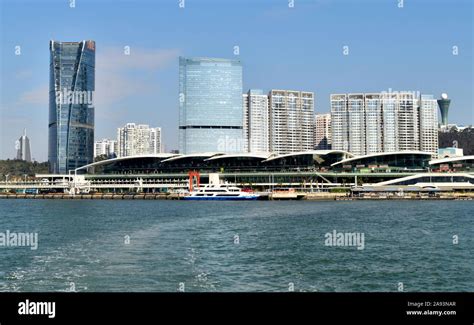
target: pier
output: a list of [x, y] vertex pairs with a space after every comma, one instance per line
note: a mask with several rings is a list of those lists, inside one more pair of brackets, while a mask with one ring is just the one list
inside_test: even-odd
[[67, 199], [114, 200], [180, 200], [195, 187], [204, 184], [225, 184], [260, 194], [261, 200], [395, 200], [472, 199], [474, 191], [474, 175], [470, 173], [391, 173], [347, 173], [299, 171], [301, 172], [262, 172], [206, 173], [198, 174], [197, 178], [184, 173], [116, 174], [72, 174], [68, 175], [40, 174], [31, 180], [0, 182], [0, 199]]
[[[395, 201], [410, 200], [464, 200], [469, 201], [474, 200], [474, 192], [464, 193], [451, 192], [436, 196], [416, 195], [404, 195], [404, 196], [380, 194], [368, 196], [352, 196], [347, 193], [331, 193], [327, 192], [311, 193], [300, 192], [287, 194], [283, 193], [261, 192], [259, 200], [268, 200], [272, 201], [287, 200], [329, 201], [353, 201], [376, 200], [391, 200]], [[0, 193], [0, 199], [23, 199], [36, 200], [40, 199], [59, 200], [153, 200], [179, 200], [183, 199], [184, 195], [175, 193], [129, 193], [125, 194], [119, 193], [105, 193], [83, 194], [54, 193], [40, 194], [9, 193]]]

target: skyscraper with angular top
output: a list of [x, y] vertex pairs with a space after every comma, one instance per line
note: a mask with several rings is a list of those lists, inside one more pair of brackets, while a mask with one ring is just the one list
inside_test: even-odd
[[95, 42], [91, 40], [76, 42], [60, 42], [52, 40], [50, 44], [50, 75], [49, 98], [49, 124], [48, 157], [50, 172], [62, 174], [79, 167], [93, 162], [94, 144], [94, 114], [93, 95], [95, 88]]
[[31, 152], [30, 143], [29, 139], [26, 134], [26, 130], [25, 128], [23, 134], [16, 142], [16, 146], [17, 154], [16, 159], [21, 160], [28, 161], [26, 162], [31, 162]]

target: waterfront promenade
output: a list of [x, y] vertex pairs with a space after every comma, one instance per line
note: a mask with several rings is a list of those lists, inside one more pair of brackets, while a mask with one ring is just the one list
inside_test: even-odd
[[[463, 193], [455, 192], [449, 192], [433, 196], [409, 193], [401, 196], [397, 194], [387, 195], [383, 193], [379, 194], [374, 194], [366, 196], [353, 196], [348, 192], [330, 193], [332, 192], [315, 192], [311, 193], [299, 192], [285, 193], [277, 192], [273, 193], [267, 192], [259, 193], [261, 196], [261, 200], [300, 200], [323, 201], [332, 201], [372, 200], [474, 200], [474, 192], [468, 192]], [[79, 194], [74, 195], [65, 193], [31, 194], [19, 193], [0, 193], [0, 199], [27, 199], [31, 200], [44, 199], [57, 200], [61, 199], [68, 200], [180, 200], [185, 196], [175, 193], [135, 193], [131, 194], [109, 193]]]

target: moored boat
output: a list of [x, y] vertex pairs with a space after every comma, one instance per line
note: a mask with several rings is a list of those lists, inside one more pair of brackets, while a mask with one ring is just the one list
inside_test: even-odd
[[260, 195], [251, 192], [243, 191], [238, 187], [221, 184], [219, 185], [206, 185], [199, 188], [183, 198], [185, 200], [257, 200]]

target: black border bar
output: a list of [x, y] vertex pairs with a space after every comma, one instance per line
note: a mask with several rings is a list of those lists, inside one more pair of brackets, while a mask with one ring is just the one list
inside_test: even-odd
[[[371, 321], [380, 320], [439, 323], [453, 324], [463, 320], [467, 324], [474, 324], [474, 293], [311, 293], [290, 292], [284, 293], [80, 293], [70, 293], [0, 293], [0, 324], [7, 324], [18, 321], [101, 320], [148, 320], [171, 319], [193, 320], [197, 319], [210, 320], [246, 320], [250, 319], [307, 320], [366, 320]], [[55, 316], [52, 320], [46, 315], [18, 315], [19, 302], [32, 302], [55, 302]], [[456, 315], [407, 315], [408, 310], [428, 310], [455, 311]], [[412, 303], [421, 303], [422, 307], [414, 307]]]

